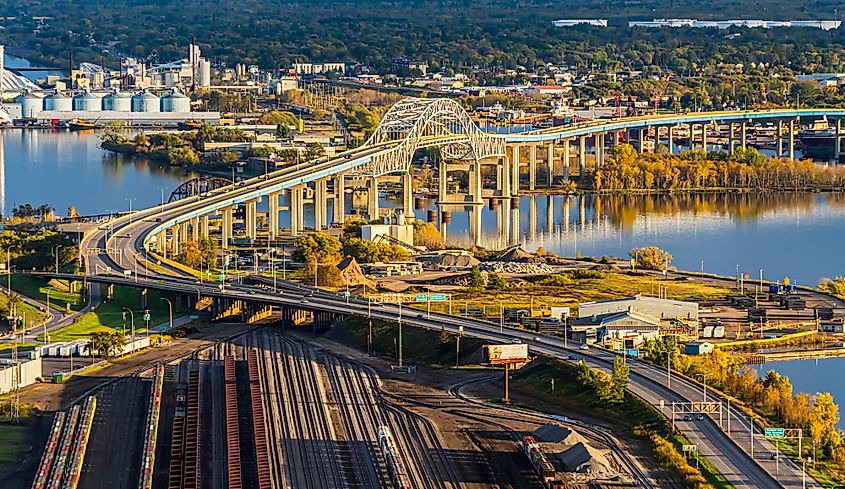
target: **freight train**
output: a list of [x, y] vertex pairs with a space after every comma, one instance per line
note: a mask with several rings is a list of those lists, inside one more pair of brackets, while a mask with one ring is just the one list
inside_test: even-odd
[[390, 431], [387, 426], [380, 426], [378, 433], [379, 445], [387, 465], [395, 487], [397, 489], [411, 489], [412, 487], [410, 480], [401, 459], [401, 455]]
[[520, 446], [523, 452], [528, 458], [531, 464], [541, 479], [545, 487], [549, 489], [563, 489], [564, 483], [557, 478], [556, 470], [533, 436], [527, 434], [521, 438]]

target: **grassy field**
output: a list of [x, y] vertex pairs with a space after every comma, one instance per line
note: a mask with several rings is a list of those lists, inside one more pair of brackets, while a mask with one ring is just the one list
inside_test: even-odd
[[42, 302], [46, 302], [48, 291], [50, 298], [50, 307], [55, 310], [64, 311], [69, 303], [71, 310], [77, 311], [83, 308], [85, 304], [80, 293], [76, 292], [70, 292], [59, 290], [49, 285], [47, 280], [37, 276], [25, 274], [13, 274], [12, 279], [12, 289], [21, 294]]
[[[37, 345], [33, 344], [19, 343], [17, 346], [19, 352], [29, 351], [34, 349]], [[13, 344], [9, 343], [0, 344], [0, 354], [6, 354], [11, 353], [13, 348]]]
[[[105, 301], [94, 311], [83, 314], [75, 323], [50, 333], [50, 340], [55, 341], [69, 341], [77, 339], [90, 337], [92, 333], [102, 331], [114, 331], [116, 327], [126, 328], [127, 333], [131, 330], [131, 315], [123, 308], [127, 308], [133, 312], [136, 334], [145, 329], [143, 318], [145, 309], [149, 310], [151, 316], [150, 325], [155, 326], [169, 321], [168, 303], [163, 298], [169, 299], [173, 304], [173, 311], [174, 317], [187, 311], [185, 305], [179, 303], [174, 296], [150, 290], [147, 294], [147, 308], [144, 307], [144, 301], [141, 289], [129, 287], [115, 287], [112, 300]], [[43, 337], [37, 338], [43, 341]]]
[[[620, 272], [602, 272], [599, 278], [579, 278], [575, 275], [561, 274], [560, 285], [541, 285], [536, 282], [527, 282], [519, 285], [511, 284], [504, 290], [463, 291], [452, 294], [452, 310], [454, 314], [466, 307], [487, 310], [490, 315], [498, 315], [500, 304], [505, 308], [529, 308], [532, 303], [535, 310], [555, 306], [570, 306], [574, 315], [578, 304], [583, 302], [612, 299], [631, 296], [640, 293], [648, 295], [657, 295], [659, 286], [664, 288], [668, 298], [682, 300], [723, 298], [729, 294], [729, 289], [725, 287], [693, 283], [687, 280], [663, 280], [650, 276]], [[431, 303], [432, 311], [447, 312], [448, 303]], [[425, 303], [415, 307], [425, 307]]]
[[[24, 317], [24, 322], [23, 329], [27, 329], [30, 325], [39, 323], [48, 317], [46, 313], [29, 304], [22, 301], [19, 301], [16, 305], [16, 315]], [[9, 305], [9, 296], [5, 293], [0, 293], [0, 307], [11, 312], [11, 309]]]
[[0, 465], [10, 465], [18, 462], [23, 454], [29, 449], [27, 441], [29, 437], [27, 431], [29, 428], [24, 425], [0, 425]]

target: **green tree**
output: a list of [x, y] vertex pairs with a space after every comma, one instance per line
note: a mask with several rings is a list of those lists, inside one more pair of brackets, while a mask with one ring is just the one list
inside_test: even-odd
[[126, 343], [126, 337], [120, 332], [97, 332], [93, 333], [88, 344], [89, 350], [95, 351], [102, 357], [107, 360], [114, 358], [117, 354], [121, 352]]
[[469, 277], [468, 285], [470, 289], [475, 290], [479, 290], [484, 288], [485, 284], [483, 275], [482, 275], [478, 265], [472, 267]]
[[319, 143], [313, 142], [315, 143], [307, 143], [305, 151], [305, 160], [312, 161], [326, 156], [325, 149]]
[[611, 378], [612, 389], [611, 390], [611, 397], [613, 402], [620, 403], [624, 400], [629, 378], [629, 367], [622, 357], [616, 356], [612, 367]]
[[507, 288], [507, 284], [504, 278], [501, 274], [494, 272], [490, 272], [488, 275], [487, 288], [493, 290], [502, 290]]
[[105, 142], [112, 144], [119, 144], [124, 141], [123, 128], [123, 122], [119, 120], [106, 121], [101, 127], [100, 134], [100, 139]]

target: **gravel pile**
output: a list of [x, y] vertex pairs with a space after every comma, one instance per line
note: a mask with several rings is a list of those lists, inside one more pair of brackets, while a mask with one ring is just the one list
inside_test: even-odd
[[507, 274], [543, 274], [554, 273], [557, 268], [543, 263], [527, 263], [513, 262], [491, 261], [480, 263], [479, 269], [483, 271], [493, 272]]

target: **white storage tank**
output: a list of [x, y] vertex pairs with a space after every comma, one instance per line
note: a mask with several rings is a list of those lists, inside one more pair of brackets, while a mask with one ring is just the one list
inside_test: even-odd
[[69, 97], [60, 92], [57, 92], [48, 96], [44, 100], [44, 109], [50, 111], [55, 111], [68, 112], [73, 110], [72, 101], [71, 97]]
[[90, 92], [80, 93], [73, 97], [73, 111], [102, 111], [102, 101], [100, 97]]
[[33, 118], [40, 112], [44, 110], [43, 99], [41, 96], [30, 92], [20, 95], [14, 99], [15, 103], [21, 104], [21, 113], [23, 118]]
[[159, 97], [149, 92], [142, 92], [132, 96], [131, 105], [132, 112], [160, 112], [160, 102]]
[[103, 99], [103, 110], [109, 111], [132, 112], [132, 98], [131, 94], [124, 92], [116, 92], [108, 95]]
[[161, 98], [161, 112], [173, 112], [182, 113], [191, 111], [190, 100], [187, 96], [177, 91], [174, 91], [169, 93]]
[[198, 64], [198, 85], [201, 87], [207, 87], [211, 85], [211, 64], [209, 60], [201, 59]]

